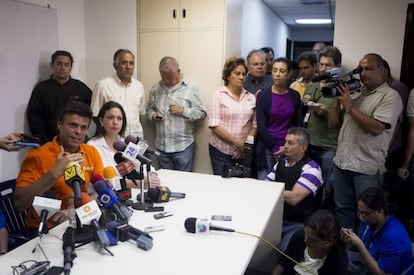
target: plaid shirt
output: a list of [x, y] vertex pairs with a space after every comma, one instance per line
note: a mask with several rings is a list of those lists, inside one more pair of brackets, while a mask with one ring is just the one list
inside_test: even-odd
[[[239, 101], [236, 101], [227, 87], [224, 86], [214, 92], [209, 109], [209, 118], [208, 127], [214, 127], [219, 126], [225, 129], [230, 134], [239, 139], [246, 140], [248, 134], [252, 128], [257, 128], [255, 111], [256, 101], [256, 97], [243, 88], [243, 90]], [[220, 139], [220, 138], [212, 132], [209, 143], [223, 153], [231, 156], [235, 151], [234, 147]]]
[[[203, 120], [206, 116], [206, 112], [204, 107], [197, 87], [191, 82], [187, 80], [183, 80], [173, 87], [168, 88], [159, 81], [151, 88], [149, 95], [149, 100], [147, 106], [147, 116], [149, 120], [153, 120], [153, 113], [158, 112], [164, 119], [155, 123], [156, 127], [156, 136], [155, 145], [158, 150], [168, 153], [179, 152], [183, 151], [194, 142], [194, 122], [198, 120]], [[169, 111], [169, 105], [178, 104], [184, 108], [182, 115], [172, 115]]]

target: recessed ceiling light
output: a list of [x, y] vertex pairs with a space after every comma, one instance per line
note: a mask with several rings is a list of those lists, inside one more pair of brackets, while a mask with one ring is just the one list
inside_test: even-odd
[[332, 20], [330, 19], [294, 19], [295, 23], [300, 24], [331, 24], [332, 22]]

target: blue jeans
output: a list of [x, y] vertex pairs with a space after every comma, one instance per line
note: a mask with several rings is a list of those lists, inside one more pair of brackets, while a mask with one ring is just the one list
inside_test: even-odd
[[159, 168], [164, 169], [176, 170], [192, 172], [195, 144], [193, 143], [187, 147], [184, 151], [171, 153], [161, 152], [161, 154], [158, 159]]
[[322, 197], [322, 201], [324, 201], [332, 194], [333, 190], [333, 166], [334, 168], [333, 159], [335, 157], [336, 151], [334, 150], [323, 150], [322, 148], [311, 146], [310, 157], [320, 165], [324, 182], [322, 186], [323, 190]]
[[271, 150], [266, 149], [266, 157], [267, 169], [263, 169], [258, 171], [258, 176], [256, 177], [260, 180], [265, 180], [267, 175], [271, 172], [276, 162], [273, 154]]
[[209, 144], [209, 152], [211, 163], [212, 168], [214, 175], [222, 175], [222, 169], [225, 164], [232, 164], [232, 156], [230, 155], [225, 154], [220, 151], [213, 146]]
[[351, 228], [355, 231], [358, 219], [357, 214], [357, 200], [362, 192], [371, 187], [378, 187], [382, 186], [382, 182], [383, 176], [378, 172], [374, 175], [369, 175], [341, 169], [334, 165], [334, 171], [333, 175], [334, 177], [333, 186], [335, 203], [336, 213], [342, 227]]

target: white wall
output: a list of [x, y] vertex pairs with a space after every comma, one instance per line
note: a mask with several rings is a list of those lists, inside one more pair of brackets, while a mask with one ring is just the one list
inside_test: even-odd
[[[137, 52], [137, 5], [136, 0], [81, 0], [85, 2], [85, 30], [86, 37], [85, 41], [87, 57], [86, 61], [87, 65], [87, 83], [93, 87], [97, 81], [104, 77], [114, 74], [114, 69], [112, 65], [113, 61], [113, 55], [116, 50], [120, 48], [130, 49], [133, 53]], [[137, 77], [137, 70], [138, 66], [136, 66], [134, 76]]]
[[245, 57], [253, 49], [269, 46], [273, 48], [275, 52], [275, 56], [277, 57], [286, 55], [286, 38], [290, 37], [289, 29], [280, 18], [280, 17], [271, 10], [260, 0], [243, 0], [243, 12], [242, 16], [243, 20], [242, 25], [242, 35], [241, 54]]
[[371, 52], [378, 53], [389, 62], [393, 76], [398, 79], [400, 75], [400, 70], [404, 37], [406, 17], [408, 3], [414, 3], [414, 0], [366, 0], [362, 1], [358, 0], [336, 0], [336, 20], [334, 44], [341, 50], [343, 58], [342, 64], [349, 69], [355, 67], [364, 54]]

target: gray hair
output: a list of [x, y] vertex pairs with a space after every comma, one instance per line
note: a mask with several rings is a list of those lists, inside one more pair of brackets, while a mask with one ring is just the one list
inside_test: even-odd
[[290, 129], [289, 127], [287, 134], [298, 136], [299, 140], [299, 143], [302, 145], [308, 146], [310, 143], [310, 137], [308, 132], [305, 128], [299, 127], [291, 127]]

